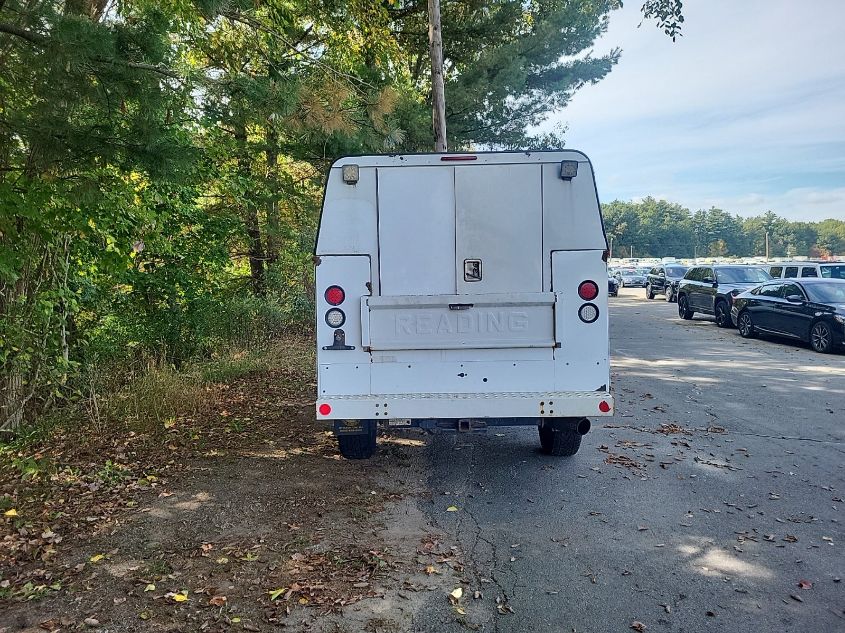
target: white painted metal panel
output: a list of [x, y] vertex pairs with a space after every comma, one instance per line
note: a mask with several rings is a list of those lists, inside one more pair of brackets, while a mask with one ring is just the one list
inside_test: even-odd
[[555, 345], [553, 312], [554, 298], [551, 293], [514, 293], [497, 295], [454, 295], [386, 297], [372, 297], [366, 300], [369, 307], [369, 337], [371, 350], [441, 350], [461, 348], [506, 348], [545, 347], [550, 349]]
[[381, 295], [407, 295], [450, 294], [455, 293], [454, 261], [455, 253], [455, 225], [454, 168], [444, 166], [438, 169], [421, 167], [383, 168], [378, 170], [378, 218]]
[[362, 363], [332, 363], [319, 365], [319, 384], [318, 397], [338, 395], [365, 395], [371, 393], [370, 383], [371, 385], [370, 365], [365, 358]]
[[[441, 418], [468, 418], [473, 419], [515, 417], [599, 417], [613, 415], [613, 397], [608, 393], [591, 391], [585, 392], [505, 392], [482, 394], [473, 393], [451, 394], [423, 393], [399, 394], [379, 394], [371, 396], [339, 396], [328, 398], [317, 398], [317, 420], [340, 419]], [[330, 403], [332, 411], [327, 415], [321, 415], [318, 410], [321, 403]], [[603, 412], [598, 408], [601, 401], [608, 404], [609, 411]]]
[[[366, 284], [370, 281], [370, 257], [360, 256], [320, 256], [320, 263], [316, 269], [316, 329], [318, 366], [333, 363], [369, 364], [370, 356], [363, 348], [361, 333], [361, 298], [370, 294]], [[325, 292], [328, 287], [336, 284], [344, 289], [346, 295], [342, 304], [336, 306], [344, 312], [346, 319], [341, 328], [345, 334], [347, 345], [354, 346], [355, 350], [326, 350], [322, 348], [333, 344], [334, 329], [328, 326], [325, 320], [325, 314], [332, 307], [325, 301]], [[318, 384], [320, 376], [322, 372], [318, 370]]]
[[[540, 292], [542, 288], [542, 237], [543, 231], [541, 170], [539, 165], [517, 164], [511, 165], [462, 166], [455, 168], [456, 228], [457, 249], [455, 267], [458, 293], [473, 293]], [[464, 281], [464, 262], [467, 258], [481, 260], [481, 281]]]
[[371, 368], [371, 383], [373, 393], [395, 394], [412, 393], [424, 385], [427, 392], [434, 393], [496, 393], [506, 389], [510, 392], [554, 391], [554, 362], [549, 354], [548, 360], [534, 361], [511, 361], [506, 358], [513, 350], [496, 350], [503, 357], [495, 361], [473, 362], [416, 362], [374, 363]]
[[[583, 251], [559, 251], [552, 253], [553, 286], [556, 299], [555, 318], [559, 347], [554, 352], [556, 367], [555, 385], [557, 390], [595, 390], [609, 385], [609, 348], [606, 265], [602, 258], [603, 250], [587, 250]], [[587, 303], [578, 295], [578, 287], [584, 280], [594, 280], [600, 289], [597, 298], [590, 302], [596, 306], [599, 312], [599, 318], [593, 323], [585, 323], [578, 316], [580, 307]]]
[[544, 232], [543, 255], [543, 290], [549, 290], [551, 286], [551, 253], [560, 250], [603, 250], [607, 248], [592, 172], [591, 165], [585, 162], [579, 165], [578, 176], [570, 181], [559, 178], [560, 165], [556, 163], [543, 165], [543, 228]]

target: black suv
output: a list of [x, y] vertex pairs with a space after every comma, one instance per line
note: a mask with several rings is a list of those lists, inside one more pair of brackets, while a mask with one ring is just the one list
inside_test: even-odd
[[698, 312], [715, 316], [717, 326], [725, 328], [733, 326], [730, 314], [734, 297], [739, 293], [759, 285], [771, 279], [770, 275], [759, 267], [740, 265], [715, 265], [691, 268], [680, 282], [678, 289], [678, 308], [679, 316], [684, 319], [692, 319], [693, 315]]
[[653, 299], [656, 294], [665, 294], [667, 302], [675, 300], [676, 296], [677, 285], [689, 268], [679, 264], [666, 264], [657, 266], [651, 269], [647, 276], [646, 285], [646, 298]]

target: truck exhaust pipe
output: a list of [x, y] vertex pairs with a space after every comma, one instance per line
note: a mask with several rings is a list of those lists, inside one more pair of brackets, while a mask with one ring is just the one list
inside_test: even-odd
[[583, 418], [579, 420], [576, 426], [576, 430], [578, 434], [582, 436], [587, 434], [591, 429], [591, 421], [587, 418]]

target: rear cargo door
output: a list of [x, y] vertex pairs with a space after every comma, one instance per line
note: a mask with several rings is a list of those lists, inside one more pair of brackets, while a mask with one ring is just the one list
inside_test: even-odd
[[404, 167], [378, 170], [378, 203], [380, 295], [364, 298], [362, 308], [363, 346], [370, 351], [492, 349], [535, 349], [550, 359], [555, 345], [554, 294], [542, 291], [543, 226], [541, 165], [482, 165], [451, 167]]
[[541, 166], [524, 164], [510, 165], [461, 166], [455, 168], [456, 282], [458, 294], [529, 293], [542, 291], [543, 220]]

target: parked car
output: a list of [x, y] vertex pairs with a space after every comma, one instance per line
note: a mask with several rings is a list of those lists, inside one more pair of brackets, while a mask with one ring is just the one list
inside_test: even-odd
[[678, 289], [678, 313], [681, 318], [689, 320], [697, 312], [714, 316], [718, 327], [732, 327], [730, 312], [734, 297], [745, 290], [749, 290], [771, 279], [770, 275], [759, 267], [740, 265], [714, 265], [691, 268], [680, 282]]
[[783, 278], [818, 278], [845, 279], [845, 262], [783, 262], [775, 264], [769, 264], [763, 267], [774, 279]]
[[675, 284], [682, 279], [689, 268], [678, 264], [667, 264], [653, 267], [647, 275], [646, 282], [646, 298], [653, 299], [656, 294], [665, 294], [667, 302], [675, 300], [677, 287]]
[[646, 284], [646, 279], [644, 275], [632, 269], [624, 269], [619, 272], [619, 277], [618, 277], [621, 287], [637, 287], [644, 288]]
[[612, 274], [608, 273], [608, 295], [614, 297], [618, 296], [619, 282]]
[[772, 334], [785, 337], [800, 339], [809, 343], [816, 352], [828, 353], [845, 341], [845, 280], [810, 278], [792, 281], [775, 280], [735, 296], [731, 310], [731, 317], [741, 336], [748, 338], [761, 334]]

